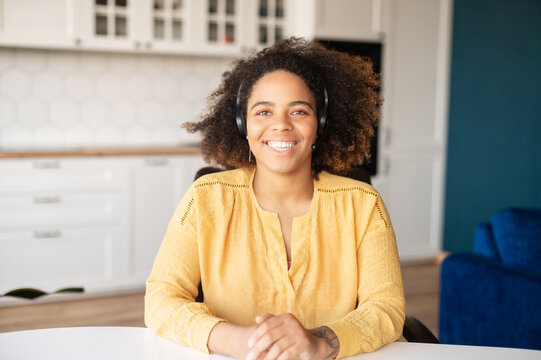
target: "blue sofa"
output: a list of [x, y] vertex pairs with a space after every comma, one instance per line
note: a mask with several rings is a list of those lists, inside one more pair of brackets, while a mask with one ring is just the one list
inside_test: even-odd
[[492, 214], [490, 224], [479, 224], [475, 230], [475, 245], [473, 253], [459, 253], [448, 256], [442, 264], [440, 290], [439, 337], [440, 343], [524, 348], [541, 350], [541, 210], [527, 209], [508, 209]]

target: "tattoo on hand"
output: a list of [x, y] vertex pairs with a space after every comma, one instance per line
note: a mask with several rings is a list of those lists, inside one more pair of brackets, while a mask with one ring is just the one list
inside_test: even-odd
[[321, 326], [323, 327], [316, 328], [312, 330], [314, 336], [324, 339], [329, 347], [333, 350], [325, 357], [328, 358], [334, 358], [338, 353], [340, 348], [340, 344], [338, 339], [336, 335], [330, 328], [326, 326]]

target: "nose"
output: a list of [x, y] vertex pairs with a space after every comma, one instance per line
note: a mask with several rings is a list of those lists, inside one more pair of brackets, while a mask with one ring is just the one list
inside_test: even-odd
[[288, 110], [283, 112], [277, 112], [275, 116], [273, 125], [272, 127], [274, 131], [289, 131], [293, 129], [293, 125], [290, 119]]

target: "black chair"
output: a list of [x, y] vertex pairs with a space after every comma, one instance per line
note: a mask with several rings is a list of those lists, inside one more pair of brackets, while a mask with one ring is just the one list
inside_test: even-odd
[[[433, 334], [423, 323], [414, 317], [406, 315], [403, 331], [403, 336], [408, 342], [431, 343], [439, 343], [438, 339]], [[370, 184], [370, 177], [367, 171], [358, 167], [353, 167], [347, 174], [346, 176], [356, 180], [363, 181]], [[203, 167], [197, 171], [194, 180], [195, 180], [204, 175], [224, 171], [224, 169], [213, 167]], [[201, 284], [200, 282], [198, 289], [198, 294], [195, 300], [197, 302], [204, 302], [204, 297]]]

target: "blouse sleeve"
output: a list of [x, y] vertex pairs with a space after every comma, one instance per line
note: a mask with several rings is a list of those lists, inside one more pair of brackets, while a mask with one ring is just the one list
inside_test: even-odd
[[405, 304], [403, 286], [395, 235], [386, 209], [378, 194], [366, 231], [357, 247], [358, 277], [358, 307], [343, 318], [326, 325], [339, 337], [340, 349], [337, 358], [373, 351], [400, 338], [403, 328], [405, 313]]
[[213, 309], [203, 303], [198, 303], [193, 300], [197, 295], [200, 276], [198, 245], [194, 198], [194, 187], [192, 186], [184, 196], [170, 221], [166, 234], [157, 255], [151, 274], [146, 283], [145, 306], [145, 322], [146, 326], [162, 336], [208, 353], [210, 352], [207, 345], [210, 332], [217, 323], [224, 320], [216, 317]]

